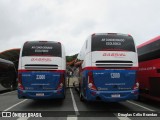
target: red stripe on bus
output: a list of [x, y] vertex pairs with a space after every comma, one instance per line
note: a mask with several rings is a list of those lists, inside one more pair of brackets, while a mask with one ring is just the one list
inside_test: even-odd
[[151, 43], [159, 40], [160, 38], [160, 36], [158, 36], [148, 41], [141, 44], [136, 47], [139, 48], [140, 48]]
[[104, 70], [109, 69], [107, 70], [114, 69], [119, 69], [122, 70], [120, 69], [129, 70], [138, 70], [138, 67], [124, 68], [126, 67], [122, 68], [107, 68], [93, 67], [86, 67], [82, 69], [82, 71], [87, 70]]

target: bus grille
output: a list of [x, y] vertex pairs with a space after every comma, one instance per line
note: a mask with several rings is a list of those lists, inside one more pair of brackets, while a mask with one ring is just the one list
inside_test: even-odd
[[110, 61], [96, 61], [96, 63], [95, 63], [97, 67], [129, 67], [133, 66], [133, 62], [131, 61], [116, 61], [118, 60], [113, 61], [109, 60]]
[[58, 69], [58, 65], [42, 64], [27, 64], [26, 66], [25, 64], [25, 69], [30, 69], [28, 70], [33, 69], [39, 70], [43, 69], [47, 70], [48, 69]]

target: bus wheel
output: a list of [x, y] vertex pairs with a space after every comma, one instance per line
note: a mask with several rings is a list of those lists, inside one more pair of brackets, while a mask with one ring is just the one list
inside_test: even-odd
[[62, 99], [63, 100], [67, 97], [64, 95]]
[[13, 91], [14, 90], [13, 85], [12, 83], [10, 86], [10, 91]]
[[141, 96], [139, 94], [138, 99], [137, 101], [144, 102], [146, 100]]
[[84, 102], [84, 98], [81, 92], [81, 90], [79, 96], [80, 94], [80, 101]]
[[64, 92], [63, 95], [64, 95], [62, 99], [63, 101], [66, 97], [66, 88], [64, 88]]

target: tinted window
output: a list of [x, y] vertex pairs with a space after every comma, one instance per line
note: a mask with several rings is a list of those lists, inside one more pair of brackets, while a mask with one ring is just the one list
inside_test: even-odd
[[120, 50], [125, 51], [131, 51], [135, 52], [135, 47], [133, 39], [131, 36], [114, 35], [113, 35], [96, 35], [92, 36], [92, 46], [91, 50], [94, 51], [115, 51], [119, 50], [122, 51]]
[[36, 42], [26, 42], [23, 47], [22, 56], [54, 56], [59, 57], [63, 56], [61, 54], [61, 44], [59, 43], [53, 42], [47, 41], [49, 42], [40, 42], [34, 41]]
[[158, 41], [155, 41], [147, 45], [141, 47], [137, 49], [138, 53], [138, 55], [142, 55], [156, 50], [160, 48], [160, 40], [156, 40]]
[[160, 58], [160, 40], [158, 40], [156, 41], [151, 43], [147, 45], [141, 47], [137, 49], [139, 58], [139, 61], [143, 61], [150, 60], [158, 58]]

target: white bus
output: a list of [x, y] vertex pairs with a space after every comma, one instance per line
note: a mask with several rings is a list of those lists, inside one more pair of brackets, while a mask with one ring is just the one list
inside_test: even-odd
[[44, 99], [61, 98], [65, 98], [65, 87], [66, 83], [65, 79], [66, 75], [65, 73], [66, 69], [66, 60], [64, 47], [60, 42], [48, 41], [29, 41], [25, 42], [20, 52], [19, 60], [18, 75], [18, 98], [23, 99], [23, 98], [34, 99]]
[[132, 99], [137, 99], [139, 91], [138, 90], [139, 84], [136, 78], [136, 72], [138, 67], [138, 63], [137, 50], [133, 39], [132, 36], [124, 34], [112, 33], [97, 33], [89, 36], [85, 42], [77, 58], [77, 64], [75, 63], [76, 66], [78, 66], [79, 76], [79, 80], [78, 84], [80, 93], [80, 98], [81, 100], [94, 101], [99, 100], [109, 102], [115, 102], [127, 100]]

